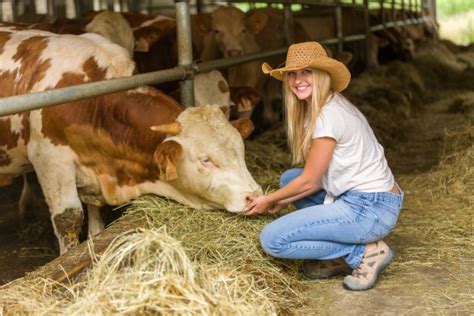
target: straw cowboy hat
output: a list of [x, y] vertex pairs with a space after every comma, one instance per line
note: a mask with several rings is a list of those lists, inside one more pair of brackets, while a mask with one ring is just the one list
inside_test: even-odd
[[335, 91], [339, 92], [345, 89], [349, 84], [351, 76], [350, 72], [344, 64], [332, 58], [328, 57], [324, 48], [317, 42], [302, 42], [290, 46], [288, 50], [285, 66], [277, 69], [272, 69], [270, 65], [266, 63], [262, 64], [262, 70], [265, 74], [269, 74], [273, 77], [279, 80], [283, 80], [285, 73], [289, 71], [307, 68], [314, 68], [326, 71], [330, 74], [331, 80], [331, 86]]

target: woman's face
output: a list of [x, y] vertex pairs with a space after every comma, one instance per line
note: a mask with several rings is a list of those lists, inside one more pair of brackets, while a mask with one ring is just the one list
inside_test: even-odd
[[313, 77], [311, 69], [305, 67], [305, 69], [290, 71], [287, 74], [286, 78], [291, 90], [296, 96], [298, 99], [303, 100], [309, 103], [311, 102], [312, 92]]

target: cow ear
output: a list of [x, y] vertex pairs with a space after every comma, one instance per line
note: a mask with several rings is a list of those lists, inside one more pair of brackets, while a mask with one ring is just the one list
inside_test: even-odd
[[246, 26], [249, 31], [254, 34], [258, 34], [266, 25], [268, 20], [268, 16], [266, 14], [259, 12], [255, 12], [250, 15], [246, 17]]
[[250, 136], [254, 129], [254, 125], [250, 119], [242, 118], [230, 122], [239, 132], [242, 136], [243, 140]]
[[135, 48], [134, 50], [138, 52], [148, 52], [151, 46], [160, 39], [160, 32], [157, 32], [156, 28], [152, 26], [148, 26], [146, 27], [142, 27], [134, 31], [133, 36], [134, 34], [135, 42]]
[[177, 179], [178, 177], [176, 166], [179, 164], [182, 159], [183, 155], [183, 150], [181, 145], [177, 142], [172, 140], [161, 143], [157, 148], [154, 153], [154, 160], [158, 163], [160, 170], [160, 180], [165, 181], [171, 181]]
[[134, 51], [139, 52], [148, 52], [149, 50], [149, 46], [150, 46], [148, 42], [143, 38], [140, 38], [135, 41], [135, 46]]
[[205, 35], [210, 32], [212, 25], [212, 18], [210, 14], [208, 13], [204, 13], [202, 14], [198, 14], [193, 16], [193, 20], [197, 29], [201, 35]]

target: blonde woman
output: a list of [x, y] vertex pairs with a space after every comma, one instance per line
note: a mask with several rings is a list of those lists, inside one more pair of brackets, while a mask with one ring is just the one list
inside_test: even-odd
[[266, 62], [262, 66], [263, 72], [283, 81], [288, 138], [294, 165], [304, 164], [304, 168], [288, 169], [281, 177], [280, 190], [256, 198], [248, 205], [245, 215], [251, 215], [275, 212], [289, 203], [294, 203], [297, 210], [279, 218], [265, 227], [260, 236], [262, 247], [269, 254], [277, 258], [307, 259], [303, 265], [303, 271], [308, 277], [317, 279], [345, 273], [343, 285], [348, 290], [367, 290], [374, 286], [380, 273], [386, 268], [395, 254], [382, 239], [395, 227], [403, 201], [403, 193], [396, 183], [384, 155], [384, 151], [362, 113], [339, 93], [349, 85], [350, 73], [344, 64], [328, 57], [322, 46], [315, 41], [290, 45], [285, 66], [274, 70]]

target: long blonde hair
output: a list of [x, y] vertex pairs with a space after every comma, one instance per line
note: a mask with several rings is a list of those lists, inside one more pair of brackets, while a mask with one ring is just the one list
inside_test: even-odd
[[289, 145], [292, 155], [292, 161], [295, 166], [305, 162], [308, 156], [311, 144], [313, 132], [316, 126], [316, 120], [322, 108], [326, 102], [329, 96], [333, 93], [331, 89], [331, 78], [327, 72], [317, 69], [312, 69], [312, 91], [311, 104], [308, 106], [304, 100], [299, 100], [292, 92], [285, 75], [283, 87], [285, 106], [286, 126]]

